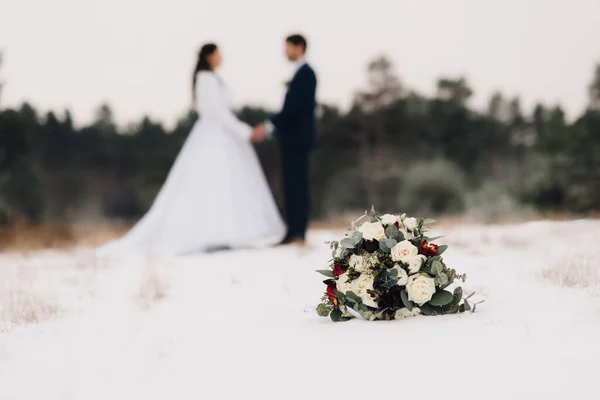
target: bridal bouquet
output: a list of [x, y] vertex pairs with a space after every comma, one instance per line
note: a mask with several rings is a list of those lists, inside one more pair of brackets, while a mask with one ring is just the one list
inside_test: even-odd
[[452, 292], [445, 290], [457, 279], [465, 281], [466, 277], [447, 267], [442, 257], [447, 246], [432, 243], [437, 239], [425, 235], [429, 226], [435, 220], [386, 214], [381, 217], [372, 210], [354, 222], [346, 237], [339, 242], [328, 242], [333, 252], [333, 259], [329, 269], [317, 271], [329, 278], [325, 282], [327, 289], [316, 311], [322, 316], [329, 316], [334, 321], [343, 321], [359, 316], [367, 320], [385, 320], [402, 319], [420, 314], [429, 315], [450, 314], [475, 310], [476, 304], [469, 304], [469, 297], [463, 298], [463, 289], [459, 286]]

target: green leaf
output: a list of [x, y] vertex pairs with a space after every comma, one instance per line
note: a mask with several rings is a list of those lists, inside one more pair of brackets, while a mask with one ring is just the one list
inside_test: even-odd
[[444, 308], [443, 314], [455, 314], [459, 312], [459, 307], [460, 306], [451, 304]]
[[447, 286], [449, 282], [449, 280], [446, 274], [442, 272], [439, 272], [435, 279], [435, 284], [440, 287]]
[[411, 312], [414, 306], [414, 303], [408, 299], [408, 295], [406, 291], [407, 290], [403, 290], [400, 295], [401, 297], [402, 302], [406, 308]]
[[395, 269], [386, 270], [388, 269], [382, 269], [377, 276], [377, 281], [380, 286], [384, 289], [390, 289], [397, 284], [398, 280], [398, 271]]
[[447, 291], [443, 290], [435, 293], [432, 298], [428, 303], [429, 304], [433, 306], [443, 306], [448, 304], [452, 302], [453, 300], [453, 294]]
[[422, 238], [427, 241], [429, 242], [427, 243], [431, 243], [436, 240], [442, 238], [446, 236], [441, 235], [443, 236], [430, 237], [426, 237]]
[[463, 304], [464, 308], [464, 311], [470, 311], [471, 309], [471, 307], [467, 299], [466, 298]]
[[354, 240], [350, 238], [344, 238], [340, 243], [341, 246], [346, 249], [352, 249], [355, 247]]
[[423, 225], [427, 225], [435, 223], [436, 221], [435, 219], [427, 218], [426, 217], [423, 221]]
[[438, 255], [442, 255], [448, 248], [448, 246], [446, 245], [441, 245], [439, 246], [438, 247]]
[[389, 225], [385, 232], [387, 238], [396, 239], [398, 235], [399, 231], [397, 227], [394, 225]]
[[391, 251], [391, 250], [387, 245], [385, 241], [379, 241], [379, 247], [382, 252], [386, 253], [390, 253]]
[[397, 241], [400, 242], [405, 240], [405, 238], [404, 233], [403, 233], [399, 231], [397, 235]]
[[435, 260], [431, 265], [431, 273], [436, 276], [440, 274], [443, 270], [443, 266], [441, 262], [439, 260]]
[[397, 243], [398, 242], [394, 239], [390, 238], [386, 239], [385, 238], [385, 243], [388, 248], [392, 249]]
[[459, 304], [462, 299], [463, 293], [462, 287], [459, 286], [455, 288], [453, 295], [453, 299], [452, 304], [457, 305]]
[[333, 278], [335, 277], [331, 270], [319, 270], [315, 271], [325, 276]]
[[429, 266], [430, 266], [434, 263], [433, 262], [440, 260], [442, 258], [439, 256], [433, 256], [428, 259], [426, 264]]
[[342, 312], [339, 309], [335, 309], [331, 311], [330, 316], [330, 317], [333, 322], [338, 322], [341, 320], [342, 316]]
[[432, 306], [431, 304], [427, 303], [425, 304], [424, 304], [420, 307], [421, 311], [422, 314], [428, 316], [433, 316], [442, 314], [443, 310], [439, 307]]
[[357, 304], [358, 305], [362, 304], [362, 299], [357, 295], [353, 292], [349, 291], [347, 291], [345, 295], [347, 300], [349, 300]]
[[363, 237], [362, 238], [362, 233], [358, 231], [356, 231], [355, 233], [354, 231], [353, 238], [354, 244], [357, 245], [359, 244]]

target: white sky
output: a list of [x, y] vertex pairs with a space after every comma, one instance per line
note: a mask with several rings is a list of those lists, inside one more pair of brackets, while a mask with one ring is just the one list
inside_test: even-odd
[[217, 41], [226, 57], [221, 74], [232, 88], [238, 105], [250, 103], [274, 108], [279, 107], [290, 68], [282, 54], [284, 36], [299, 30], [309, 38], [309, 58], [319, 75], [319, 101], [347, 106], [355, 90], [365, 84], [365, 65], [375, 56], [384, 53], [392, 58], [405, 85], [426, 94], [433, 93], [438, 76], [464, 74], [476, 92], [472, 102], [475, 107], [484, 108], [491, 93], [498, 89], [511, 96], [519, 94], [528, 111], [538, 99], [550, 104], [561, 102], [571, 118], [584, 109], [594, 63], [600, 62], [600, 0], [318, 0], [209, 0], [0, 0], [0, 48], [5, 52], [0, 77], [6, 84], [1, 99], [3, 106], [13, 106], [27, 100], [43, 111], [70, 108], [77, 123], [89, 123], [97, 106], [104, 101], [111, 103], [119, 123], [135, 122], [145, 113], [170, 124], [189, 107], [191, 72], [198, 47], [205, 41]]

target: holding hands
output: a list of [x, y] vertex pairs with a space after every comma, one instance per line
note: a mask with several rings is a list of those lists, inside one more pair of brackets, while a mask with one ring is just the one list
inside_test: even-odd
[[266, 139], [267, 133], [267, 129], [265, 124], [264, 122], [257, 125], [253, 128], [251, 138], [250, 136], [250, 141], [253, 143], [258, 143], [262, 142]]

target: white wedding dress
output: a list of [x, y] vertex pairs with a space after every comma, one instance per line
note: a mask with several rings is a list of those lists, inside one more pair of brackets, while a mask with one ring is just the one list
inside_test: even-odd
[[237, 119], [231, 109], [232, 103], [228, 90], [213, 72], [201, 71], [197, 76], [196, 97], [200, 119], [196, 122], [150, 210], [124, 237], [97, 249], [99, 255], [136, 251], [155, 251], [173, 254], [185, 254], [223, 246], [235, 248], [261, 246], [276, 242], [284, 235], [285, 228], [254, 150], [250, 142], [251, 127]]

